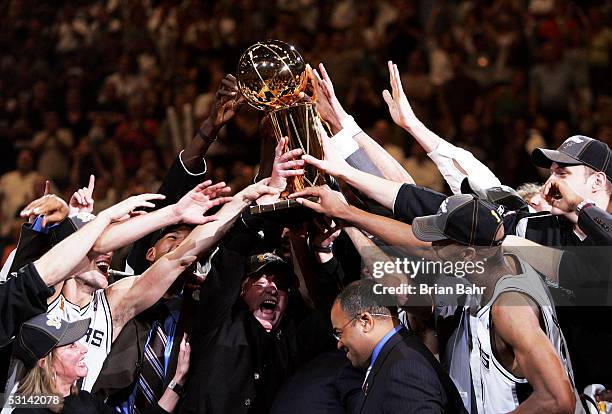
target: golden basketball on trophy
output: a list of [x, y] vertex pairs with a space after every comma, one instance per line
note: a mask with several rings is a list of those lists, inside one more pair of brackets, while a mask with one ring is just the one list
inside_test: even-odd
[[[319, 119], [314, 102], [299, 102], [299, 93], [305, 89], [307, 81], [306, 65], [302, 57], [294, 47], [277, 39], [254, 44], [243, 53], [239, 62], [237, 74], [238, 86], [250, 105], [269, 114], [276, 140], [288, 137], [288, 144], [285, 150], [302, 149], [303, 153], [322, 160], [323, 155], [318, 126]], [[325, 184], [325, 177], [319, 170], [306, 163], [303, 176], [289, 177], [287, 182], [286, 195], [309, 187]], [[254, 214], [301, 206], [294, 200], [283, 197], [273, 204], [254, 206], [251, 210]]]

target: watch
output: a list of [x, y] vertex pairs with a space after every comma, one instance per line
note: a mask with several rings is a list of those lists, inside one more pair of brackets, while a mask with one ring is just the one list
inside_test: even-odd
[[576, 207], [576, 213], [579, 214], [584, 208], [595, 204], [592, 200], [588, 199], [585, 199], [579, 203]]
[[173, 379], [173, 381], [172, 379], [168, 385], [168, 388], [173, 391], [180, 397], [184, 394], [184, 390], [183, 385], [182, 385], [178, 383]]

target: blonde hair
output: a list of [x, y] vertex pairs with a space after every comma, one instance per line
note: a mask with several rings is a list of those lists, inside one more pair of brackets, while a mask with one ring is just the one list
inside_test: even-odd
[[522, 199], [528, 203], [530, 202], [531, 198], [540, 192], [541, 185], [536, 183], [525, 183], [517, 188], [517, 193]]
[[63, 409], [63, 397], [57, 391], [55, 385], [55, 378], [56, 374], [53, 370], [52, 365], [54, 352], [53, 351], [43, 358], [43, 362], [41, 365], [37, 362], [35, 366], [25, 373], [24, 377], [20, 381], [16, 394], [24, 396], [47, 395], [57, 395], [59, 398], [59, 403], [50, 405], [48, 409], [56, 413], [60, 413]]

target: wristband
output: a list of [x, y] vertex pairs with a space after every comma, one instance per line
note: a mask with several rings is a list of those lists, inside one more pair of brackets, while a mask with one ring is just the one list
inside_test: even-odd
[[180, 397], [184, 394], [184, 390], [182, 385], [178, 383], [173, 379], [168, 385], [168, 388], [173, 391]]
[[576, 207], [576, 213], [579, 214], [584, 208], [595, 204], [592, 200], [588, 199], [585, 199], [579, 203]]

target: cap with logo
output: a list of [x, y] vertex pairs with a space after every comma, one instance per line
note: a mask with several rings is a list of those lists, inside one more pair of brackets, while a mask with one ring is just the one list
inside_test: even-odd
[[553, 162], [566, 165], [585, 165], [599, 172], [605, 173], [608, 179], [612, 182], [612, 152], [607, 144], [598, 140], [582, 135], [575, 135], [566, 139], [557, 150], [537, 148], [532, 152], [531, 157], [532, 161], [536, 166], [544, 168], [549, 168]]
[[70, 322], [45, 314], [41, 314], [29, 320], [22, 325], [15, 341], [13, 349], [13, 355], [22, 361], [27, 368], [31, 368], [35, 366], [37, 361], [46, 356], [51, 352], [53, 348], [59, 347], [73, 343], [82, 338], [86, 333], [90, 324], [90, 318]]
[[486, 188], [481, 187], [475, 179], [469, 177], [465, 177], [461, 184], [461, 192], [464, 194], [474, 194], [480, 198], [485, 199], [493, 203], [501, 205], [512, 211], [524, 209], [528, 209], [528, 205], [518, 193], [511, 187], [504, 185]]
[[503, 207], [479, 198], [472, 194], [461, 194], [449, 197], [442, 203], [436, 215], [418, 217], [413, 220], [412, 229], [414, 234], [419, 240], [432, 242], [451, 239], [463, 245], [474, 246], [492, 246], [502, 244], [497, 238], [498, 229], [504, 224], [501, 218]]
[[247, 276], [252, 276], [261, 272], [265, 268], [274, 267], [287, 277], [287, 284], [292, 285], [295, 281], [295, 275], [290, 265], [279, 256], [273, 253], [267, 252], [266, 253], [256, 254], [249, 257], [247, 265]]

